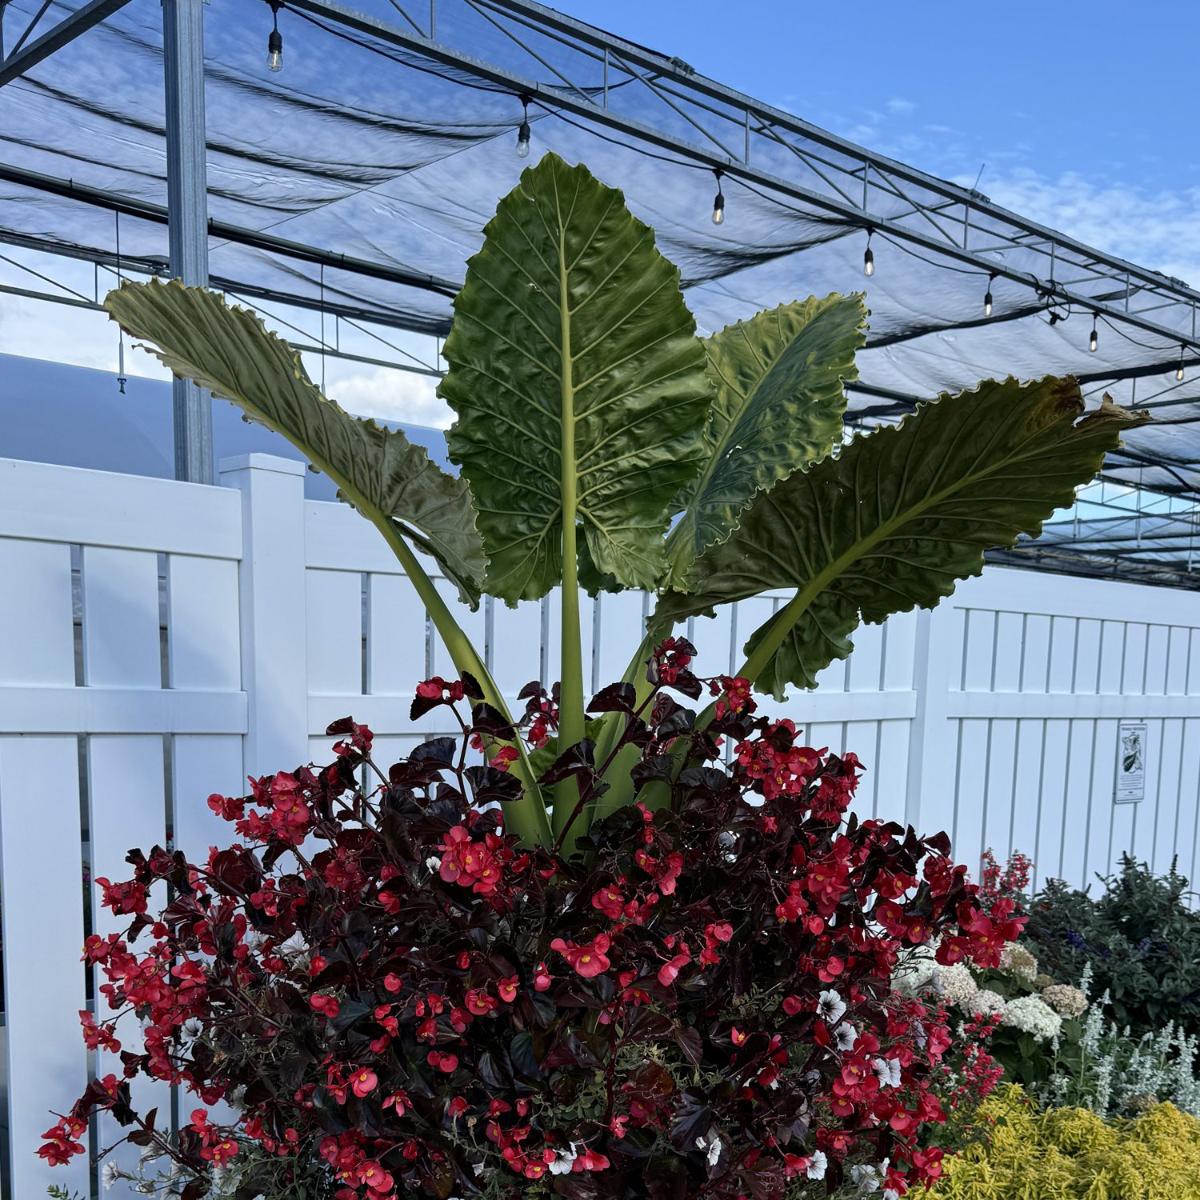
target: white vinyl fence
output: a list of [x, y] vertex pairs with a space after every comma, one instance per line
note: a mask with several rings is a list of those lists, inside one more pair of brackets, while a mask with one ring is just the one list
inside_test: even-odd
[[[34, 1154], [51, 1109], [68, 1105], [91, 1074], [113, 1069], [82, 1049], [77, 1013], [95, 1002], [79, 956], [85, 931], [111, 928], [85, 878], [123, 875], [127, 849], [168, 840], [197, 855], [228, 830], [204, 805], [209, 792], [241, 793], [245, 777], [328, 757], [327, 723], [349, 713], [375, 730], [380, 755], [398, 754], [439, 729], [407, 720], [413, 685], [430, 673], [452, 674], [452, 665], [390, 553], [372, 528], [346, 506], [304, 500], [301, 465], [262, 454], [224, 462], [218, 488], [0, 459], [0, 912], [3, 934], [3, 1027], [0, 1031], [0, 1119], [5, 1199], [36, 1200], [52, 1182], [95, 1195], [86, 1163], [50, 1170]], [[993, 568], [930, 613], [910, 613], [859, 631], [854, 657], [825, 671], [820, 688], [766, 709], [806, 724], [812, 745], [854, 749], [868, 766], [857, 809], [952, 833], [958, 859], [974, 868], [984, 847], [1031, 853], [1039, 873], [1082, 884], [1130, 850], [1163, 871], [1177, 855], [1183, 872], [1195, 875], [1200, 751], [1200, 596], [1183, 592]], [[530, 678], [557, 679], [557, 599], [510, 608], [488, 604], [466, 620], [503, 691], [513, 696]], [[649, 602], [638, 594], [587, 600], [585, 626], [594, 687], [620, 677]], [[690, 625], [705, 675], [735, 669], [746, 635], [783, 599], [763, 597]], [[1144, 721], [1146, 746], [1141, 802], [1116, 804], [1118, 727]]]

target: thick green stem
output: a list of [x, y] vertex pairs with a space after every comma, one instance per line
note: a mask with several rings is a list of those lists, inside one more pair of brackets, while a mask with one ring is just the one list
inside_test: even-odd
[[742, 665], [737, 675], [753, 682], [766, 669], [771, 659], [792, 631], [797, 621], [810, 605], [820, 588], [809, 587], [799, 590], [773, 620], [759, 643]]
[[[469, 673], [480, 683], [486, 701], [511, 721], [505, 700], [478, 652], [454, 617], [437, 588], [397, 528], [377, 524], [422, 602], [458, 671]], [[521, 799], [505, 806], [506, 827], [528, 844], [551, 845], [552, 837], [545, 806], [531, 771], [522, 739], [518, 736], [514, 742], [520, 756], [511, 769], [524, 785], [525, 793]]]
[[[578, 574], [577, 517], [578, 505], [573, 368], [571, 345], [571, 316], [566, 247], [560, 232], [559, 275], [559, 300], [562, 362], [560, 402], [560, 487], [562, 510], [562, 559], [563, 563], [561, 629], [560, 703], [558, 745], [565, 750], [583, 739], [585, 731], [582, 656]], [[553, 826], [556, 835], [562, 832], [579, 800], [578, 784], [573, 778], [556, 785], [553, 809]], [[578, 820], [570, 827], [562, 849], [569, 854], [581, 830]]]
[[[635, 746], [624, 747], [616, 756], [603, 777], [610, 787], [583, 817], [584, 831], [593, 821], [601, 819], [633, 800], [633, 786], [629, 773], [640, 757], [640, 752]], [[646, 677], [646, 663], [654, 646], [662, 638], [660, 633], [651, 632], [646, 634], [626, 669], [622, 681], [631, 684], [635, 689], [635, 708], [643, 703], [652, 689]], [[626, 724], [626, 716], [622, 713], [613, 713], [608, 715], [596, 749], [596, 762], [601, 765], [609, 758]]]

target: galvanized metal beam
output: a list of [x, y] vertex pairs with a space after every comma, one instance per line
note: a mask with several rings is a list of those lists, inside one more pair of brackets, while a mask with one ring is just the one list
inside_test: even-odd
[[[166, 114], [169, 268], [172, 276], [191, 286], [208, 286], [208, 238], [203, 40], [203, 0], [163, 0], [164, 59]], [[176, 479], [211, 484], [215, 479], [213, 458], [211, 397], [193, 382], [176, 377], [173, 381], [174, 421], [174, 462]]]
[[[374, 262], [210, 218], [207, 222], [208, 236], [214, 239], [248, 246], [296, 260], [436, 293], [452, 299], [461, 283], [426, 274]], [[0, 179], [157, 224], [167, 224], [169, 207], [103, 190], [41, 173], [0, 164]]]
[[130, 0], [89, 0], [91, 1], [58, 23], [41, 36], [22, 46], [0, 61], [0, 87], [22, 75], [91, 28], [123, 7]]

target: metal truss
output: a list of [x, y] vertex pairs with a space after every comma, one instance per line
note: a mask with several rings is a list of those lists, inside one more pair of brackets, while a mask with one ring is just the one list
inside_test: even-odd
[[[836, 236], [871, 234], [937, 266], [979, 275], [981, 286], [1002, 278], [1027, 288], [1027, 301], [936, 329], [970, 327], [1036, 316], [1049, 309], [1074, 309], [1152, 337], [1141, 363], [1098, 370], [1079, 379], [1086, 389], [1119, 379], [1148, 384], [1134, 404], [1151, 410], [1161, 424], [1194, 422], [1195, 387], [1163, 384], [1174, 366], [1200, 367], [1199, 292], [1184, 283], [1098, 250], [995, 205], [978, 190], [960, 187], [870, 151], [698, 74], [687, 64], [579, 22], [531, 0], [459, 0], [492, 32], [492, 49], [479, 58], [479, 26], [461, 20], [438, 22], [438, 0], [386, 0], [396, 19], [364, 14], [336, 0], [280, 0], [280, 7], [330, 34], [348, 37], [398, 62], [433, 64], [623, 144], [728, 178], [825, 223]], [[1194, 508], [1153, 512], [1110, 505], [1086, 501], [1104, 516], [1046, 525], [1046, 538], [1004, 552], [997, 558], [1057, 570], [1102, 574], [1117, 562], [1152, 582], [1200, 583], [1190, 572], [1200, 515]], [[273, 255], [449, 296], [457, 283], [207, 219], [202, 182], [192, 181], [188, 236], [173, 231], [171, 261], [125, 259], [126, 269], [177, 276], [184, 258], [212, 237], [253, 247]], [[58, 24], [37, 32], [54, 0], [45, 0], [5, 56], [0, 39], [0, 86], [122, 7], [128, 0], [91, 0]], [[0, 177], [162, 225], [178, 222], [179, 163], [168, 167], [175, 188], [167, 208], [0, 165]], [[215, 277], [210, 282], [234, 295], [315, 310], [343, 319], [430, 333], [445, 332], [408, 316], [355, 309], [348, 299], [286, 295]], [[1192, 496], [1195, 490], [1183, 474], [1200, 463], [1125, 447], [1110, 463], [1109, 483], [1140, 492], [1128, 475], [1143, 466], [1160, 468], [1171, 481], [1160, 491]], [[859, 381], [851, 386], [861, 399], [852, 419], [860, 428], [894, 420], [922, 398]], [[202, 110], [174, 121], [175, 157], [203, 152]], [[0, 233], [0, 240], [106, 263], [110, 254]], [[880, 347], [935, 331], [932, 327], [867, 342]], [[185, 81], [167, 53], [168, 96]], [[164, 9], [195, 5], [199, 0], [169, 0]], [[341, 353], [323, 344], [304, 347], [319, 353]], [[48, 296], [86, 307], [95, 302]], [[401, 365], [360, 356], [359, 361]]]
[[[854, 230], [864, 230], [979, 273], [982, 281], [1002, 278], [1027, 286], [1040, 307], [1073, 306], [1153, 335], [1184, 351], [1200, 352], [1200, 290], [1089, 246], [992, 204], [984, 194], [946, 182], [861, 147], [696, 73], [687, 65], [584, 24], [529, 0], [464, 0], [506, 40], [506, 61], [526, 60], [527, 70], [486, 62], [442, 38], [452, 36], [437, 27], [437, 0], [431, 0], [424, 23], [396, 0], [390, 0], [404, 26], [367, 16], [333, 0], [285, 0], [285, 8], [455, 69], [538, 105], [622, 134], [631, 145], [653, 147], [796, 202]], [[618, 107], [620, 93], [635, 87], [655, 101], [652, 122], [625, 116]], [[795, 171], [785, 176], [756, 166], [766, 150], [784, 149]], [[564, 46], [579, 69], [574, 75], [550, 61], [551, 47], [561, 60]], [[685, 140], [673, 132], [682, 120], [695, 134]], [[1018, 267], [1005, 260], [1017, 257], [1032, 265]]]
[[5, 18], [8, 14], [8, 0], [1, 0], [0, 5], [0, 86], [9, 83], [123, 7], [130, 0], [93, 0], [34, 37], [43, 19], [53, 5], [52, 0], [43, 0], [25, 28], [8, 44], [12, 31], [5, 27]]

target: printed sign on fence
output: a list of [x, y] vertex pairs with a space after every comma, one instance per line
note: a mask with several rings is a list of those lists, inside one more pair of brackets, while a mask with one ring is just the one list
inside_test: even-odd
[[1147, 739], [1147, 724], [1143, 722], [1120, 721], [1118, 731], [1116, 783], [1114, 799], [1116, 803], [1135, 803], [1144, 800]]

